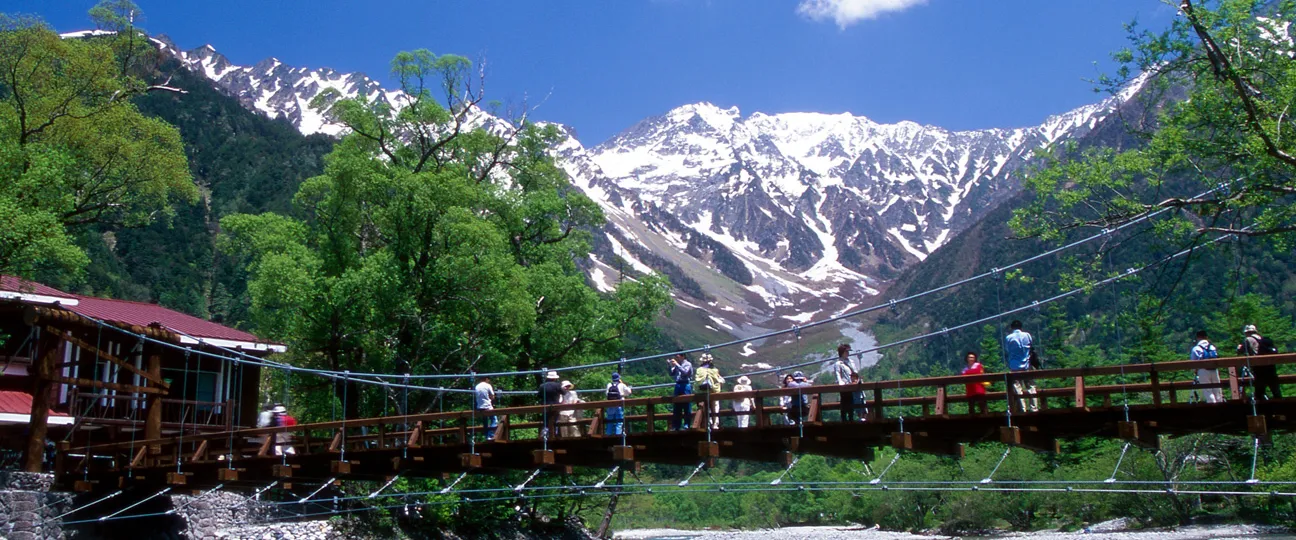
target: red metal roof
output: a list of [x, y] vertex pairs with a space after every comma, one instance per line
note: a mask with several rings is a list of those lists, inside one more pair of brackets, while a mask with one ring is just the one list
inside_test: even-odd
[[[32, 408], [32, 395], [26, 392], [16, 391], [0, 390], [0, 414], [13, 414], [30, 415]], [[51, 410], [49, 416], [68, 416], [67, 414]]]
[[159, 325], [177, 332], [197, 337], [250, 342], [265, 342], [252, 334], [166, 308], [156, 304], [99, 298], [77, 295], [78, 305], [63, 308], [79, 314], [97, 319], [141, 326]]
[[13, 276], [0, 275], [0, 291], [8, 291], [20, 293], [67, 298], [74, 298], [77, 296], [43, 284]]
[[158, 325], [174, 332], [199, 338], [214, 339], [253, 343], [271, 343], [250, 333], [228, 327], [154, 304], [149, 303], [99, 298], [69, 293], [35, 282], [12, 276], [0, 275], [0, 291], [6, 291], [78, 300], [74, 306], [71, 302], [59, 306], [63, 309], [85, 316], [101, 320], [140, 326]]

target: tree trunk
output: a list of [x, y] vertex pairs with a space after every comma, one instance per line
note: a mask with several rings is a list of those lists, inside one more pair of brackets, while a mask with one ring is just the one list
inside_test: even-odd
[[595, 536], [601, 539], [606, 539], [611, 538], [611, 534], [610, 525], [615, 512], [619, 496], [619, 487], [622, 485], [624, 476], [624, 468], [618, 470], [617, 477], [617, 483], [618, 489], [613, 491], [606, 511], [602, 522]]

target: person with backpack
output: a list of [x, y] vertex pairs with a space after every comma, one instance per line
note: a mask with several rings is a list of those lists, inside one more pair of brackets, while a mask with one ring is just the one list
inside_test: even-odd
[[485, 434], [485, 440], [490, 441], [494, 440], [495, 435], [498, 425], [498, 417], [492, 414], [496, 397], [495, 390], [491, 383], [490, 377], [483, 376], [474, 388], [474, 406], [477, 415], [481, 415]]
[[[803, 392], [799, 392], [799, 399], [794, 395], [791, 406], [789, 411], [789, 415], [795, 415], [795, 423], [800, 424], [804, 422], [808, 412], [811, 395]], [[793, 382], [787, 386], [790, 388], [810, 388], [812, 385], [802, 371], [796, 371], [792, 374]]]
[[724, 380], [718, 369], [714, 367], [712, 354], [703, 353], [700, 358], [700, 366], [696, 371], [695, 381], [700, 391], [706, 392], [710, 405], [705, 405], [711, 409], [710, 425], [711, 429], [720, 429], [720, 405], [718, 400], [712, 402], [710, 395], [721, 391]]
[[[1024, 324], [1018, 320], [1013, 320], [1010, 324], [1011, 333], [1004, 338], [1004, 350], [1008, 369], [1014, 373], [1020, 373], [1038, 369], [1039, 361], [1034, 351], [1033, 337], [1022, 329]], [[1030, 395], [1029, 412], [1039, 412], [1039, 401], [1037, 396], [1037, 389], [1032, 379], [1024, 377], [1017, 377], [1012, 380], [1011, 391], [1018, 397], [1019, 411], [1024, 412], [1028, 411], [1026, 395]]]
[[[1255, 400], [1282, 399], [1282, 394], [1278, 377], [1277, 366], [1272, 365], [1250, 367], [1255, 388]], [[1236, 347], [1238, 354], [1248, 356], [1256, 356], [1274, 354], [1278, 353], [1276, 345], [1272, 339], [1259, 334], [1255, 325], [1245, 325], [1243, 329], [1244, 337], [1244, 342]]]
[[[612, 406], [605, 409], [605, 435], [622, 435], [624, 426], [624, 406]], [[632, 391], [631, 387], [622, 382], [620, 374], [615, 372], [611, 375], [611, 382], [606, 386], [605, 396], [608, 401], [622, 401], [630, 396]]]
[[[851, 345], [843, 343], [837, 347], [838, 358], [833, 366], [833, 372], [838, 385], [848, 385], [858, 381], [858, 375], [850, 362]], [[839, 393], [839, 403], [841, 407], [841, 419], [842, 423], [855, 421], [856, 417], [856, 405], [854, 392], [847, 391]], [[855, 380], [851, 380], [854, 374]]]
[[[1218, 358], [1217, 348], [1209, 341], [1206, 330], [1199, 330], [1195, 336], [1195, 344], [1190, 351], [1190, 360], [1209, 360]], [[1197, 370], [1196, 383], [1218, 385], [1220, 381], [1217, 368], [1212, 367]], [[1216, 386], [1212, 388], [1203, 389], [1202, 394], [1206, 403], [1223, 403], [1222, 391], [1220, 387]]]

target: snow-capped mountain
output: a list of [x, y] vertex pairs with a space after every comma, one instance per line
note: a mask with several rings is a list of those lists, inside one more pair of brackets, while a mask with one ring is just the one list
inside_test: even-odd
[[[862, 305], [905, 266], [918, 262], [1020, 188], [1015, 175], [1036, 150], [1061, 140], [1083, 136], [1133, 91], [1047, 119], [1041, 125], [1021, 128], [954, 131], [908, 122], [881, 124], [859, 115], [809, 113], [741, 114], [739, 110], [702, 103], [685, 105], [643, 121], [599, 145], [585, 146], [572, 131], [552, 151], [577, 186], [602, 206], [610, 221], [596, 241], [588, 269], [594, 286], [610, 291], [618, 280], [658, 271], [671, 276], [681, 304], [704, 309], [714, 331], [738, 335], [788, 326]], [[251, 66], [233, 65], [210, 45], [184, 52], [163, 37], [156, 42], [191, 71], [202, 74], [252, 110], [293, 123], [304, 133], [342, 134], [343, 129], [309, 106], [312, 99], [330, 87], [346, 97], [362, 96], [400, 108], [402, 95], [361, 74], [288, 66], [272, 58]]]

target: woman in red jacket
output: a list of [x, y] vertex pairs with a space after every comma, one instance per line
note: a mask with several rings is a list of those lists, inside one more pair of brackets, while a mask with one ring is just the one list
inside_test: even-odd
[[[976, 414], [978, 407], [981, 413], [985, 413], [987, 405], [986, 390], [990, 383], [988, 382], [974, 382], [965, 384], [966, 394], [969, 398], [968, 405], [969, 414]], [[961, 373], [964, 375], [979, 375], [984, 373], [984, 368], [980, 362], [977, 353], [968, 351], [965, 357], [966, 366]]]

